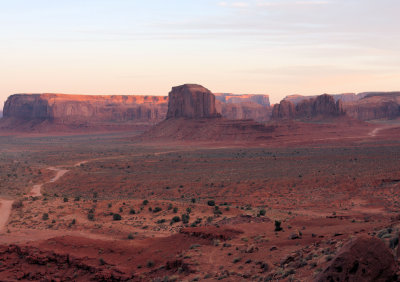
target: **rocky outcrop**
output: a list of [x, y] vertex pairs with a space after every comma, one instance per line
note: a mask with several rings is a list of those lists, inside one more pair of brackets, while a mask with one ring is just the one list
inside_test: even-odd
[[274, 119], [303, 119], [326, 118], [335, 117], [340, 116], [344, 114], [341, 101], [339, 100], [335, 102], [334, 98], [329, 95], [325, 94], [314, 98], [312, 98], [300, 101], [297, 105], [290, 101], [284, 100], [279, 104], [275, 105], [273, 111], [272, 115]]
[[351, 117], [361, 120], [389, 119], [394, 119], [400, 117], [400, 92], [391, 92], [387, 93], [383, 92], [372, 92], [368, 93], [360, 93], [365, 97], [355, 102], [344, 103], [343, 106], [347, 114]]
[[380, 239], [371, 237], [360, 237], [352, 240], [343, 247], [335, 258], [331, 262], [329, 266], [317, 277], [316, 281], [383, 281], [397, 281], [396, 270], [396, 262], [392, 253]]
[[53, 94], [17, 94], [9, 97], [5, 103], [4, 108], [4, 119], [11, 118], [19, 120], [25, 120], [48, 121], [52, 123], [65, 124], [111, 122], [115, 123], [122, 122], [138, 122], [157, 123], [164, 119], [167, 111], [167, 97], [157, 96], [129, 96], [115, 95], [111, 96], [79, 95]]
[[213, 118], [221, 116], [217, 112], [215, 104], [215, 96], [207, 89], [202, 86], [194, 84], [185, 84], [177, 87], [173, 87], [168, 97], [168, 106], [167, 119], [174, 118], [188, 118], [193, 119], [208, 118]]
[[215, 93], [216, 99], [219, 101], [230, 104], [251, 103], [269, 107], [270, 105], [269, 95], [261, 94], [241, 94], [221, 93]]
[[244, 94], [238, 95], [239, 94], [223, 93], [216, 93], [216, 103], [217, 111], [225, 118], [233, 120], [250, 119], [259, 122], [265, 122], [270, 120], [271, 114], [271, 110], [270, 104], [269, 95]]
[[284, 100], [283, 100], [278, 104], [274, 105], [272, 113], [272, 117], [275, 119], [294, 119], [296, 116], [296, 111], [295, 104], [292, 102]]
[[215, 96], [207, 89], [199, 85], [188, 84], [172, 88], [169, 94], [168, 114], [166, 120], [156, 125], [140, 136], [143, 141], [154, 141], [159, 142], [170, 141], [213, 142], [253, 142], [256, 140], [267, 140], [272, 138], [272, 133], [276, 130], [274, 126], [266, 126], [251, 120], [229, 120], [221, 117], [217, 110]]
[[251, 119], [258, 122], [265, 122], [270, 120], [271, 116], [271, 107], [262, 105], [252, 102], [228, 103], [222, 102], [218, 100], [216, 102], [216, 107], [218, 112], [221, 113], [222, 117], [233, 120]]

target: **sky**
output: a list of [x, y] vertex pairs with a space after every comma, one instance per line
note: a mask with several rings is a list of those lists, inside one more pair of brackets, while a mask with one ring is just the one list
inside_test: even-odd
[[285, 96], [292, 94], [312, 95], [326, 93], [339, 93], [371, 91], [389, 91], [400, 90], [400, 1], [393, 0], [214, 0], [30, 0], [0, 0], [0, 106], [11, 93], [38, 93], [167, 95], [172, 86], [188, 83], [198, 83], [215, 92], [270, 94], [272, 102], [277, 102]]

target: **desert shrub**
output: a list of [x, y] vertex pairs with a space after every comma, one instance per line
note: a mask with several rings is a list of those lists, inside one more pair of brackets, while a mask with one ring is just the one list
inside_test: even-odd
[[237, 263], [241, 261], [241, 259], [242, 258], [238, 257], [234, 259], [233, 262], [233, 263]]
[[171, 221], [173, 223], [180, 222], [180, 217], [178, 216], [174, 216]]
[[155, 213], [157, 213], [161, 211], [163, 209], [159, 207], [155, 207], [153, 211]]
[[279, 221], [275, 220], [275, 231], [281, 231], [282, 229], [281, 225], [281, 221]]
[[12, 207], [14, 209], [18, 209], [23, 207], [23, 202], [20, 200], [16, 200], [18, 201], [13, 202]]
[[63, 200], [63, 202], [68, 202], [68, 198], [66, 197], [64, 197]]
[[217, 205], [216, 207], [215, 205], [214, 210], [214, 214], [217, 215], [221, 215], [222, 213], [222, 212]]
[[260, 217], [261, 216], [265, 216], [266, 214], [266, 210], [265, 209], [261, 209], [259, 212]]
[[148, 268], [150, 268], [154, 266], [154, 262], [151, 260], [149, 260], [146, 265], [147, 265]]
[[190, 216], [187, 214], [182, 214], [181, 218], [182, 216], [182, 221], [185, 225], [186, 224], [189, 222]]
[[89, 212], [87, 216], [88, 220], [93, 221], [94, 221], [94, 214]]
[[112, 207], [112, 203], [108, 203], [108, 208], [111, 208]]
[[196, 199], [194, 198], [192, 198], [191, 201], [192, 203], [196, 203]]
[[178, 208], [176, 207], [173, 208], [173, 213], [177, 213], [178, 212]]
[[105, 265], [106, 263], [103, 258], [99, 258], [99, 261], [100, 265]]
[[76, 219], [73, 219], [71, 223], [71, 225], [75, 225], [76, 223]]
[[118, 221], [122, 219], [121, 215], [119, 214], [113, 214], [113, 219], [114, 221]]
[[78, 196], [74, 198], [74, 201], [80, 201], [80, 196]]
[[206, 203], [210, 206], [215, 206], [215, 201], [214, 200], [210, 200]]
[[150, 202], [147, 200], [148, 199], [144, 200], [142, 204], [145, 205], [146, 205]]
[[189, 206], [186, 210], [188, 214], [190, 214], [192, 210], [191, 209]]
[[123, 211], [123, 208], [121, 207], [120, 206], [119, 210], [122, 214]]
[[44, 220], [48, 220], [49, 218], [49, 217], [48, 213], [43, 213], [42, 218]]
[[135, 210], [131, 208], [129, 212], [129, 214], [135, 214], [137, 212]]
[[171, 203], [169, 204], [167, 209], [170, 210], [173, 208], [172, 204]]
[[133, 240], [134, 238], [133, 234], [131, 233], [129, 233], [127, 237], [129, 241], [130, 240]]
[[167, 221], [165, 219], [161, 219], [159, 220], [155, 223], [160, 224], [165, 223]]

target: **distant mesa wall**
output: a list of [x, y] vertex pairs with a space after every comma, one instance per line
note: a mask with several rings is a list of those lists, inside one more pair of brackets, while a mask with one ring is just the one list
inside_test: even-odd
[[390, 119], [394, 119], [400, 117], [400, 92], [365, 92], [358, 95], [363, 95], [363, 98], [355, 102], [343, 103], [343, 107], [347, 114], [347, 115], [360, 120]]
[[242, 94], [222, 93], [215, 93], [216, 99], [219, 101], [230, 104], [232, 103], [236, 104], [245, 103], [253, 103], [265, 106], [270, 106], [270, 102], [269, 95], [261, 94]]
[[88, 123], [93, 122], [122, 122], [135, 121], [155, 123], [164, 119], [167, 111], [167, 97], [159, 96], [124, 96], [120, 95], [106, 96], [51, 94], [16, 94], [9, 97], [5, 103], [4, 108], [4, 118], [13, 118], [23, 120], [47, 120], [56, 123], [69, 123], [84, 122]]
[[272, 113], [272, 117], [275, 119], [307, 119], [320, 118], [335, 117], [344, 115], [344, 111], [340, 100], [336, 101], [331, 95], [324, 94], [313, 98], [303, 99], [296, 104], [289, 100], [283, 100], [278, 104], [274, 106]]
[[326, 103], [329, 101], [321, 101], [320, 105], [316, 105], [312, 106], [311, 103], [320, 96], [313, 96], [291, 95], [284, 98], [280, 104], [275, 105], [272, 114], [272, 118], [277, 119], [295, 119], [312, 118], [317, 115], [328, 116], [332, 116], [337, 111], [341, 112], [352, 118], [365, 121], [379, 119], [394, 119], [400, 117], [400, 92], [365, 92], [357, 94], [351, 93], [329, 95], [338, 103], [335, 109], [332, 102]]
[[264, 122], [270, 120], [272, 110], [270, 104], [269, 95], [261, 94], [243, 94], [219, 93], [215, 94], [217, 100], [216, 103], [217, 109], [221, 114], [224, 118], [235, 120], [247, 119], [251, 119], [260, 122]]

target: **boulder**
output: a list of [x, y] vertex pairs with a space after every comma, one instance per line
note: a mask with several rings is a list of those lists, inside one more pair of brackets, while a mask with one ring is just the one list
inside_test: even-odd
[[316, 281], [347, 281], [351, 282], [362, 281], [397, 281], [396, 272], [397, 267], [395, 259], [388, 247], [379, 239], [374, 237], [363, 236], [351, 240], [344, 246], [326, 268], [316, 279]]

